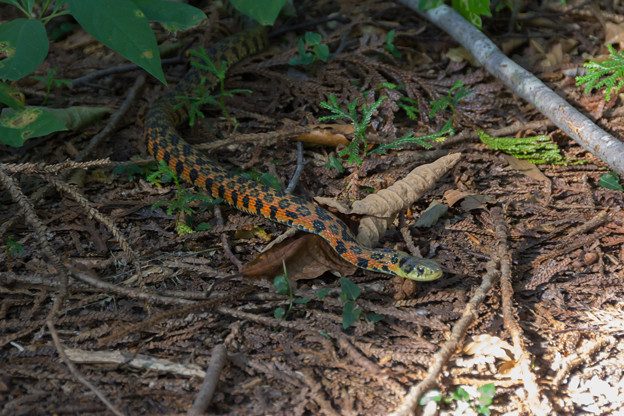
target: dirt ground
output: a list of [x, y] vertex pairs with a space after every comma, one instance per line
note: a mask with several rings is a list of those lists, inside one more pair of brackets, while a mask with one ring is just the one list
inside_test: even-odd
[[[218, 143], [208, 150], [212, 159], [253, 174], [268, 172], [285, 187], [298, 165], [296, 138], [314, 128], [327, 112], [318, 104], [334, 93], [340, 103], [387, 97], [371, 120], [368, 136], [370, 146], [390, 142], [411, 130], [420, 135], [435, 133], [450, 119], [456, 134], [426, 150], [414, 144], [380, 155], [368, 155], [361, 166], [344, 162], [344, 172], [328, 167], [337, 154], [337, 135], [323, 133], [329, 145], [304, 145], [305, 165], [293, 193], [309, 198], [324, 196], [347, 205], [404, 177], [417, 166], [460, 152], [459, 162], [447, 165], [420, 199], [398, 217], [379, 244], [436, 259], [446, 274], [430, 283], [414, 283], [359, 269], [349, 278], [363, 291], [355, 302], [365, 316], [382, 316], [380, 321], [360, 319], [344, 330], [340, 280], [330, 273], [292, 283], [292, 297], [277, 294], [271, 279], [241, 277], [236, 262], [246, 264], [287, 227], [222, 206], [216, 211], [193, 201], [194, 213], [181, 217], [153, 204], [175, 199], [175, 185], [147, 183], [145, 174], [147, 154], [142, 129], [146, 109], [165, 89], [149, 76], [142, 86], [139, 71], [113, 73], [67, 89], [53, 89], [48, 98], [42, 82], [19, 82], [29, 104], [63, 108], [72, 105], [107, 106], [124, 111], [108, 133], [81, 161], [111, 159], [85, 170], [46, 171], [40, 166], [12, 172], [15, 187], [31, 199], [49, 248], [73, 272], [70, 278], [45, 254], [29, 217], [7, 192], [0, 193], [0, 415], [55, 414], [110, 414], [105, 405], [77, 376], [78, 372], [125, 414], [183, 414], [192, 406], [212, 357], [225, 345], [227, 355], [208, 413], [233, 415], [388, 414], [398, 407], [411, 387], [426, 377], [445, 342], [456, 341], [437, 378], [437, 388], [450, 402], [438, 404], [446, 414], [476, 414], [477, 387], [495, 385], [491, 414], [529, 414], [531, 387], [555, 414], [624, 414], [624, 257], [624, 193], [598, 186], [599, 178], [610, 170], [481, 68], [473, 66], [449, 36], [394, 1], [301, 1], [298, 17], [279, 20], [270, 48], [231, 68], [225, 87], [251, 89], [252, 93], [225, 100], [231, 118], [210, 107], [199, 125], [181, 130], [192, 144]], [[585, 60], [605, 54], [604, 40], [624, 43], [624, 7], [610, 2], [531, 2], [511, 22], [508, 9], [484, 21], [484, 32], [511, 57], [615, 136], [624, 137], [621, 97], [605, 103], [602, 93], [584, 94], [573, 80]], [[107, 117], [81, 130], [30, 140], [20, 149], [0, 148], [0, 167], [30, 162], [51, 165], [75, 159], [112, 120]], [[51, 44], [50, 54], [38, 75], [56, 67], [60, 78], [73, 79], [127, 62], [79, 30], [66, 39]], [[569, 164], [533, 166], [525, 171], [502, 153], [488, 149], [475, 135], [481, 129], [493, 135], [524, 137], [545, 133], [558, 145]], [[208, 24], [177, 36], [182, 46], [197, 43], [203, 35], [214, 41], [237, 29], [238, 21], [199, 1], [209, 17]], [[306, 30], [321, 32], [333, 56], [308, 67], [287, 64], [297, 52], [296, 40]], [[470, 92], [456, 107], [429, 117], [431, 102], [445, 96], [457, 80]], [[449, 208], [432, 226], [414, 226], [431, 202], [444, 203]], [[189, 67], [179, 62], [164, 66], [170, 84], [175, 84]], [[418, 114], [411, 121], [399, 107], [401, 95], [417, 100]], [[207, 230], [180, 236], [178, 225], [184, 220], [192, 226], [205, 222]], [[386, 48], [386, 33], [396, 30], [394, 44], [402, 56], [395, 57]], [[511, 268], [511, 285], [500, 286], [498, 277], [505, 263]], [[485, 276], [495, 282], [482, 300], [475, 300]], [[459, 334], [451, 330], [465, 315], [474, 319]], [[460, 386], [473, 398], [467, 402], [452, 398]], [[279, 307], [289, 311], [284, 319], [274, 317]], [[160, 42], [172, 36], [156, 27]], [[0, 4], [0, 14], [9, 16], [9, 7]], [[357, 226], [359, 216], [342, 217]], [[317, 290], [332, 289], [322, 298]]]

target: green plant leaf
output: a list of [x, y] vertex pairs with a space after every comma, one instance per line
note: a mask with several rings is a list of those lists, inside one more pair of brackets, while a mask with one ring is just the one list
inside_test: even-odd
[[320, 289], [315, 292], [315, 296], [320, 300], [324, 299], [329, 293], [330, 292], [330, 288], [323, 288], [321, 289]]
[[375, 323], [380, 321], [384, 319], [384, 316], [376, 313], [370, 312], [371, 313], [367, 313], [365, 317], [367, 321], [371, 323]]
[[458, 387], [451, 395], [452, 400], [463, 401], [468, 401], [470, 400], [470, 396], [468, 392], [464, 389], [462, 387]]
[[491, 16], [490, 5], [490, 0], [452, 0], [452, 7], [462, 15], [467, 20], [480, 29], [482, 26], [481, 16]]
[[79, 130], [87, 126], [92, 124], [106, 115], [111, 113], [113, 109], [105, 107], [74, 106], [62, 109], [54, 109], [48, 108], [46, 111], [56, 116], [60, 120], [62, 120], [68, 130]]
[[160, 57], [155, 36], [143, 11], [131, 0], [66, 0], [70, 12], [83, 28], [98, 40], [131, 61], [144, 69], [164, 84], [167, 84], [161, 66]]
[[488, 406], [492, 404], [496, 391], [496, 387], [494, 383], [489, 383], [479, 387], [477, 390], [480, 394], [478, 400], [478, 404], [484, 406]]
[[601, 175], [599, 182], [599, 186], [609, 189], [613, 190], [624, 191], [624, 187], [620, 184], [619, 177], [615, 173], [612, 172]]
[[16, 98], [20, 96], [19, 92], [14, 88], [12, 86], [2, 82], [0, 82], [0, 103], [10, 107], [14, 109], [18, 109], [23, 108], [24, 104], [20, 99]]
[[341, 174], [345, 172], [345, 168], [343, 167], [342, 163], [339, 159], [332, 155], [333, 156], [329, 156], [329, 157], [326, 164], [325, 165], [328, 169], [332, 169], [336, 170], [339, 174]]
[[167, 30], [171, 32], [175, 32], [193, 27], [200, 23], [202, 20], [206, 19], [206, 15], [201, 10], [187, 4], [178, 2], [163, 0], [133, 0], [138, 7], [143, 11], [148, 20], [158, 22]]
[[286, 0], [229, 0], [233, 7], [243, 14], [253, 19], [262, 25], [272, 25], [276, 19], [279, 13], [286, 2]]
[[307, 297], [297, 297], [299, 298], [295, 298], [293, 301], [294, 304], [306, 304], [310, 302], [311, 298]]
[[341, 288], [341, 297], [344, 297], [345, 301], [354, 301], [361, 295], [361, 290], [354, 282], [347, 278], [341, 276], [340, 280]]
[[282, 307], [277, 307], [274, 311], [274, 317], [277, 319], [282, 319], [284, 318], [286, 314], [286, 310]]
[[286, 276], [282, 274], [275, 276], [274, 280], [273, 281], [273, 285], [277, 293], [281, 295], [289, 295], [290, 293], [290, 285], [288, 280]]
[[0, 24], [0, 56], [6, 56], [5, 59], [0, 60], [0, 79], [4, 79], [15, 81], [20, 79], [36, 70], [44, 60], [48, 53], [48, 40], [44, 25], [39, 20], [19, 18], [6, 23]]
[[432, 9], [441, 5], [444, 3], [444, 0], [419, 0], [418, 5], [418, 9], [422, 11], [426, 11]]
[[0, 119], [0, 143], [14, 147], [20, 147], [28, 139], [47, 135], [53, 132], [67, 130], [64, 121], [58, 118], [56, 114], [45, 108], [31, 107], [26, 107], [20, 110], [16, 110], [8, 108], [3, 110]]
[[358, 320], [362, 312], [361, 308], [357, 307], [354, 301], [348, 301], [344, 304], [343, 308], [342, 321], [342, 325], [343, 329], [347, 329], [354, 323]]

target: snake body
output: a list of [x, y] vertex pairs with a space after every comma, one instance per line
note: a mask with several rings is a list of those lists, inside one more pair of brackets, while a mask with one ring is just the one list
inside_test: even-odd
[[[188, 106], [180, 103], [178, 97], [188, 95], [200, 84], [201, 77], [205, 78], [204, 84], [213, 89], [219, 82], [214, 75], [192, 67], [176, 86], [168, 90], [152, 104], [146, 116], [145, 131], [148, 152], [159, 161], [164, 161], [180, 178], [213, 197], [221, 199], [231, 206], [241, 211], [266, 218], [321, 237], [346, 261], [360, 268], [420, 281], [435, 280], [443, 274], [438, 264], [431, 260], [416, 258], [406, 253], [390, 249], [373, 249], [360, 245], [346, 225], [331, 213], [317, 205], [300, 197], [283, 193], [238, 175], [232, 174], [204, 156], [183, 139], [175, 128], [188, 117]], [[264, 49], [267, 44], [267, 35], [262, 27], [225, 38], [207, 51], [213, 61], [230, 66], [245, 57]]]

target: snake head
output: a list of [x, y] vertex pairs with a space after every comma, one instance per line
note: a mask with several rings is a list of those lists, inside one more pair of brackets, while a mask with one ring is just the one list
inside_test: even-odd
[[418, 281], [432, 281], [441, 277], [443, 273], [439, 265], [433, 260], [418, 258], [414, 257], [406, 253], [402, 253], [403, 255], [399, 260], [398, 265], [399, 267], [395, 271], [398, 276], [411, 280]]

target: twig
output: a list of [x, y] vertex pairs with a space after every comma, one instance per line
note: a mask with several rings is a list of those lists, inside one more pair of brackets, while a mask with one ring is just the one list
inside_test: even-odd
[[603, 161], [620, 175], [624, 177], [624, 143], [606, 132], [544, 84], [544, 83], [503, 54], [494, 43], [450, 7], [442, 5], [423, 13], [418, 11], [418, 0], [399, 0], [402, 4], [416, 11], [428, 20], [444, 30], [463, 46], [484, 66], [487, 71], [500, 80], [516, 94], [530, 103], [581, 146]]
[[[227, 258], [236, 266], [239, 272], [243, 269], [243, 265], [241, 261], [235, 256], [230, 247], [227, 235], [224, 231], [220, 235], [222, 246]], [[218, 205], [214, 205], [214, 214], [217, 221], [218, 226], [224, 226], [224, 222], [222, 214], [220, 209]]]
[[227, 351], [224, 344], [217, 344], [212, 350], [212, 352], [209, 366], [199, 392], [194, 402], [192, 408], [186, 413], [190, 416], [198, 416], [205, 413], [210, 404], [215, 391], [220, 374], [227, 360]]
[[119, 109], [115, 112], [109, 120], [104, 128], [94, 136], [90, 140], [87, 146], [82, 149], [75, 158], [76, 162], [81, 162], [106, 138], [115, 130], [121, 119], [128, 111], [130, 107], [134, 102], [137, 96], [137, 94], [141, 89], [145, 83], [145, 75], [142, 74], [138, 76], [133, 85], [128, 91], [128, 93]]
[[65, 363], [73, 376], [82, 384], [92, 391], [109, 410], [114, 414], [118, 416], [123, 416], [124, 414], [114, 406], [102, 392], [82, 375], [67, 356], [61, 343], [57, 332], [51, 320], [47, 320], [46, 323], [51, 335], [53, 342], [61, 360]]
[[578, 353], [573, 353], [569, 356], [564, 358], [563, 362], [552, 381], [552, 385], [554, 389], [557, 389], [570, 372], [584, 362], [588, 361], [590, 357], [605, 346], [612, 345], [616, 342], [614, 338], [610, 336], [606, 337], [602, 336], [596, 340], [588, 341], [579, 349]]
[[[71, 81], [71, 88], [86, 84], [99, 78], [105, 77], [110, 75], [129, 72], [140, 69], [140, 67], [134, 64], [123, 64], [121, 65], [91, 72], [91, 73], [75, 79]], [[168, 58], [160, 60], [162, 65], [183, 63], [185, 60], [181, 55], [176, 57]]]
[[120, 351], [91, 351], [79, 349], [74, 349], [66, 348], [65, 352], [68, 358], [74, 363], [95, 364], [111, 364], [122, 365], [138, 369], [155, 371], [189, 377], [202, 377], [205, 373], [199, 365], [191, 364], [180, 364], [164, 359], [157, 358], [142, 354], [129, 353]]
[[27, 222], [33, 227], [35, 235], [44, 253], [52, 263], [56, 269], [59, 275], [61, 284], [61, 294], [66, 293], [68, 282], [68, 273], [66, 269], [48, 241], [46, 236], [48, 229], [39, 218], [35, 212], [33, 205], [21, 191], [11, 176], [4, 171], [2, 163], [0, 165], [0, 182], [7, 191], [11, 197], [18, 205]]
[[115, 164], [115, 165], [119, 162], [111, 162], [109, 158], [102, 159], [83, 162], [75, 162], [70, 160], [56, 164], [34, 163], [5, 164], [4, 169], [8, 172], [12, 173], [35, 174], [55, 174], [68, 169], [87, 169], [93, 167], [106, 167]]
[[292, 193], [298, 182], [303, 170], [305, 163], [303, 153], [303, 144], [299, 140], [296, 144], [297, 152], [297, 163], [296, 168], [290, 180], [288, 185], [285, 190], [285, 193], [288, 194]]
[[523, 332], [515, 318], [514, 308], [512, 304], [513, 292], [511, 281], [511, 267], [512, 261], [507, 242], [508, 232], [501, 207], [494, 207], [491, 211], [491, 215], [498, 241], [497, 253], [496, 254], [500, 262], [501, 275], [500, 280], [502, 299], [502, 312], [504, 325], [510, 333], [512, 338], [514, 355], [520, 369], [522, 379], [527, 395], [528, 407], [533, 414], [540, 415], [547, 415], [553, 413], [553, 409], [547, 399], [541, 400], [542, 395], [538, 386], [535, 374], [531, 370], [531, 357], [524, 344]]
[[407, 416], [412, 414], [415, 410], [422, 395], [428, 390], [435, 386], [437, 377], [440, 375], [445, 364], [460, 345], [463, 338], [468, 328], [476, 316], [478, 307], [482, 303], [491, 287], [497, 280], [500, 274], [494, 261], [491, 261], [486, 264], [486, 273], [483, 277], [482, 282], [466, 306], [461, 317], [452, 328], [451, 336], [434, 356], [430, 367], [426, 377], [416, 385], [412, 387], [399, 406], [391, 415], [396, 416]]

